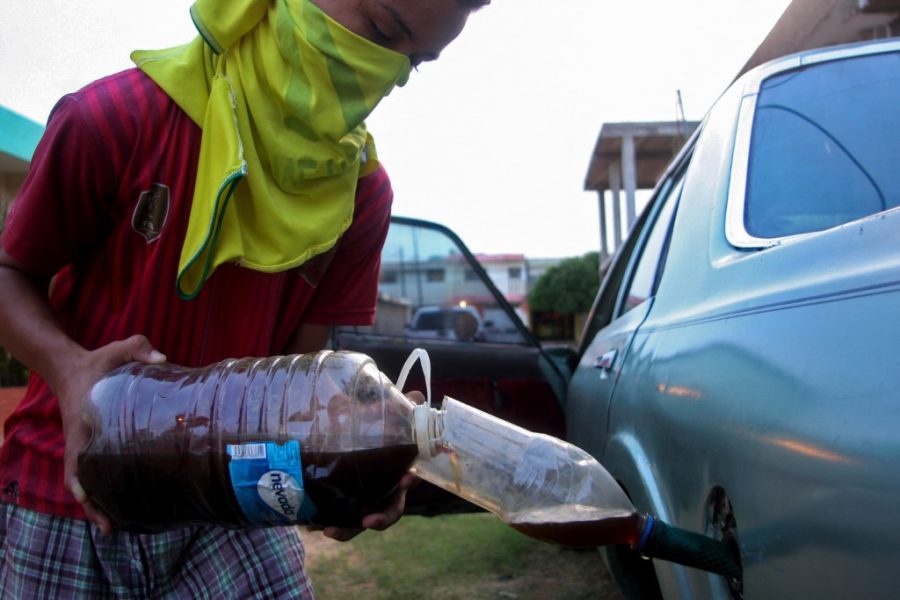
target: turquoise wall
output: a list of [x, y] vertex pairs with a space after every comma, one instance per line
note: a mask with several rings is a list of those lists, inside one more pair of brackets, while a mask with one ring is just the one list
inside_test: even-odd
[[44, 131], [43, 126], [0, 105], [0, 153], [26, 162], [30, 161], [37, 144]]

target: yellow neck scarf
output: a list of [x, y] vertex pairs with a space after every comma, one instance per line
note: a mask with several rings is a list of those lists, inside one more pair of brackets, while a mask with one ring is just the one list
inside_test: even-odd
[[407, 57], [366, 40], [333, 21], [310, 0], [197, 0], [190, 13], [201, 35], [188, 45], [166, 50], [133, 52], [132, 58], [203, 130], [195, 190], [176, 283], [181, 298], [194, 298], [217, 266], [230, 261], [264, 273], [290, 269], [331, 248], [352, 222], [357, 178], [375, 169], [374, 147], [363, 122], [383, 97], [407, 80], [411, 66]]

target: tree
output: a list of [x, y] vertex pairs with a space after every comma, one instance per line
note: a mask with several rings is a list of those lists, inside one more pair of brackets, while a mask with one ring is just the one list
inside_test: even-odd
[[556, 266], [549, 269], [538, 278], [529, 294], [529, 303], [531, 310], [553, 312], [564, 314], [574, 314], [588, 311], [591, 306], [598, 291], [600, 282], [599, 273], [599, 256], [597, 252], [590, 252], [582, 256], [566, 259]]

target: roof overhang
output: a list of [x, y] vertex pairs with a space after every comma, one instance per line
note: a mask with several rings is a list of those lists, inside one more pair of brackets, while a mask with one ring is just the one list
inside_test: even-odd
[[630, 137], [634, 140], [635, 166], [636, 184], [638, 189], [649, 189], [654, 187], [658, 178], [699, 124], [699, 121], [673, 121], [669, 122], [615, 122], [603, 124], [596, 142], [584, 186], [585, 190], [603, 190], [610, 189], [610, 169], [622, 160], [623, 139]]

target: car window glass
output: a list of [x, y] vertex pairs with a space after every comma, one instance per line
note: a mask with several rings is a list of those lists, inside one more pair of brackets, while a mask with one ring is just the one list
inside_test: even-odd
[[665, 195], [659, 198], [659, 202], [663, 203], [649, 231], [639, 257], [623, 302], [622, 314], [639, 305], [653, 295], [664, 255], [669, 231], [675, 209], [683, 184], [683, 176], [679, 176]]
[[900, 137], [894, 133], [900, 130], [900, 53], [889, 53], [840, 60], [817, 64], [771, 77], [760, 88], [752, 132], [745, 209], [745, 226], [748, 233], [761, 238], [773, 238], [825, 229], [900, 205]]
[[[456, 241], [441, 230], [399, 222], [392, 222], [383, 250], [375, 323], [373, 327], [356, 329], [388, 336], [398, 336], [456, 342], [527, 343], [514, 320], [502, 305], [482, 277], [484, 272], [464, 253]], [[520, 290], [514, 286], [526, 283], [507, 277], [509, 270], [521, 266], [504, 264], [501, 270], [508, 297], [524, 297], [524, 287]]]
[[[641, 237], [640, 233], [653, 222], [650, 218], [655, 207], [673, 194], [673, 186], [677, 188], [675, 195], [680, 194], [681, 181], [680, 177], [668, 177], [660, 183], [657, 191], [640, 214], [633, 229], [613, 258], [590, 313], [588, 323], [583, 332], [583, 342], [579, 352], [583, 352], [594, 335], [609, 324], [614, 318], [617, 299], [624, 284], [631, 280], [625, 276], [628, 274], [628, 266], [633, 260], [637, 246], [636, 242]], [[683, 173], [690, 159], [689, 151], [677, 172]]]

